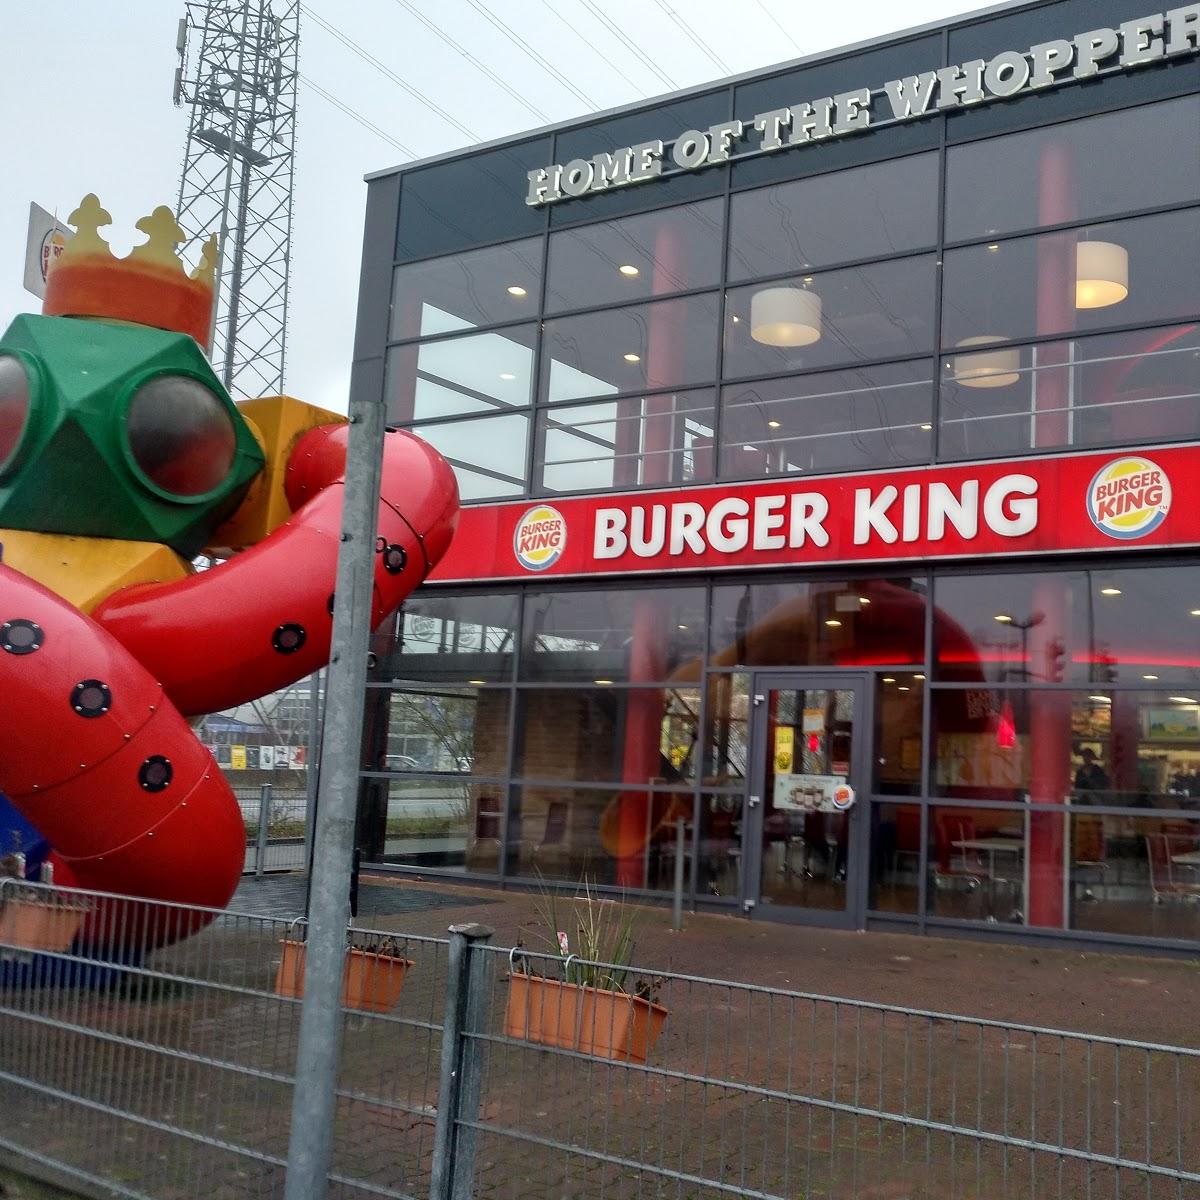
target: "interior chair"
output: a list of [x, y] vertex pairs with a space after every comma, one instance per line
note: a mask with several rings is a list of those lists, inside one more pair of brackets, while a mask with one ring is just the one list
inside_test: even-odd
[[[1088, 901], [1096, 899], [1093, 886], [1102, 892], [1107, 882], [1107, 850], [1103, 817], [1088, 815], [1079, 815], [1074, 818], [1073, 868], [1076, 879], [1085, 884], [1081, 898]], [[1085, 880], [1079, 879], [1081, 873], [1089, 877]]]

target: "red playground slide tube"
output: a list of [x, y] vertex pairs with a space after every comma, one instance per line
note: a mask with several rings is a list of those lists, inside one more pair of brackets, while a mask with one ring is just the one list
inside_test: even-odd
[[[299, 440], [288, 462], [286, 490], [295, 514], [261, 543], [213, 569], [171, 584], [135, 585], [112, 595], [92, 615], [147, 667], [181, 711], [189, 715], [218, 711], [261, 696], [304, 677], [328, 661], [348, 426], [317, 427]], [[373, 626], [394, 609], [424, 578], [448, 548], [457, 520], [459, 492], [451, 468], [432, 447], [410, 434], [392, 431], [384, 439], [373, 604]]]
[[[245, 841], [239, 808], [226, 781], [182, 715], [215, 711], [257, 697], [297, 680], [328, 661], [340, 527], [347, 426], [315, 428], [299, 440], [289, 460], [286, 490], [295, 514], [257, 546], [210, 570], [170, 584], [137, 585], [115, 593], [89, 617], [22, 573], [0, 565], [0, 789], [54, 847], [59, 882], [121, 895], [221, 908], [229, 901], [242, 871]], [[423, 580], [448, 547], [457, 518], [459, 496], [451, 468], [431, 447], [405, 432], [385, 437], [372, 615], [377, 623]], [[203, 922], [184, 927], [138, 935], [143, 946], [185, 935]]]

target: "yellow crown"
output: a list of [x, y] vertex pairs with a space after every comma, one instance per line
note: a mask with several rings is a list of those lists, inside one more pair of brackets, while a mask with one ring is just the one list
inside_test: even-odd
[[116, 258], [98, 230], [113, 220], [94, 194], [88, 194], [66, 221], [76, 232], [48, 272], [43, 308], [45, 315], [97, 317], [127, 321], [191, 335], [203, 348], [208, 349], [215, 283], [217, 236], [212, 234], [204, 244], [200, 265], [189, 275], [174, 248], [186, 239], [171, 210], [162, 205], [136, 223], [136, 228], [147, 235], [148, 241], [134, 248], [126, 259]]

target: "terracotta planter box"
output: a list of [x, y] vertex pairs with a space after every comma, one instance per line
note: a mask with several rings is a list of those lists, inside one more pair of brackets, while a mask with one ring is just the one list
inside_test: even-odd
[[[367, 1011], [386, 1012], [395, 1006], [399, 998], [406, 972], [415, 964], [410, 960], [351, 948], [347, 954], [343, 976], [342, 1003], [344, 1007]], [[306, 943], [286, 940], [282, 944], [282, 955], [276, 977], [275, 990], [278, 995], [299, 999], [303, 997]]]
[[669, 1010], [642, 997], [514, 973], [510, 980], [505, 1030], [507, 1036], [621, 1061], [644, 1063], [660, 1033]]
[[10, 899], [0, 907], [0, 942], [15, 945], [24, 949], [48, 952], [63, 952], [69, 949], [77, 934], [85, 914], [83, 907], [39, 900]]

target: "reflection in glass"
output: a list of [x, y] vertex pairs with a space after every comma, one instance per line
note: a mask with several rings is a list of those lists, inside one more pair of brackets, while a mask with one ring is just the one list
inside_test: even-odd
[[924, 658], [924, 597], [911, 579], [866, 579], [807, 583], [730, 585], [713, 588], [711, 666], [862, 666], [889, 663], [921, 663]]
[[[927, 904], [929, 913], [938, 917], [1025, 924], [1025, 861], [1027, 848], [1023, 813], [1013, 810], [935, 806], [928, 810], [930, 882]], [[1031, 887], [1039, 887], [1043, 893], [1053, 888], [1053, 878], [1036, 883], [1031, 878]], [[1061, 898], [1061, 856], [1057, 895]], [[1050, 816], [1061, 827], [1061, 817]]]
[[503, 788], [492, 784], [477, 784], [441, 779], [363, 779], [360, 822], [360, 844], [368, 861], [387, 862], [436, 869], [491, 873], [497, 870], [503, 818]]
[[704, 782], [706, 786], [736, 785], [747, 777], [750, 741], [749, 724], [750, 701], [749, 696], [749, 675], [744, 673], [722, 674], [707, 675], [707, 701], [704, 749]]
[[1136, 815], [1076, 814], [1071, 817], [1070, 875], [1071, 929], [1145, 937], [1196, 939], [1200, 933], [1200, 824], [1185, 819]]
[[933, 384], [928, 362], [889, 365], [744, 384], [723, 389], [721, 476], [727, 478], [869, 468], [929, 460], [932, 442]]
[[507, 752], [509, 693], [506, 689], [483, 689], [428, 686], [420, 691], [369, 689], [365, 719], [363, 769], [374, 771], [501, 776], [507, 774]]
[[705, 634], [705, 596], [703, 588], [663, 588], [626, 591], [609, 590], [527, 593], [521, 674], [526, 679], [606, 685], [616, 682], [657, 683], [698, 679]]
[[526, 460], [530, 420], [524, 413], [505, 416], [463, 420], [446, 423], [421, 425], [413, 431], [437, 449], [454, 469], [461, 499], [467, 501], [522, 495], [526, 489], [525, 478]]
[[702, 482], [711, 479], [714, 424], [712, 392], [698, 391], [659, 394], [577, 406], [561, 407], [538, 413], [540, 487], [551, 492], [583, 491]]
[[1200, 570], [1190, 565], [1065, 572], [1018, 572], [940, 577], [935, 584], [935, 654], [938, 678], [964, 682], [1064, 682], [1143, 685], [1172, 683], [1189, 694], [1200, 685], [1200, 606]]
[[527, 778], [621, 782], [641, 788], [683, 786], [696, 777], [700, 693], [698, 687], [645, 688], [593, 687], [564, 689], [523, 688], [520, 692], [520, 738], [516, 759], [516, 773]]
[[872, 828], [869, 907], [875, 911], [915, 914], [918, 910], [921, 848], [921, 808], [915, 805], [889, 805], [877, 804], [872, 806]]
[[855, 260], [878, 257], [929, 247], [937, 241], [936, 206], [918, 199], [935, 196], [938, 186], [937, 154], [927, 154], [802, 179], [737, 194], [732, 197], [730, 219], [729, 279], [739, 280]]
[[536, 316], [540, 286], [542, 242], [532, 239], [399, 266], [393, 276], [390, 340], [410, 339]]
[[579, 316], [545, 321], [541, 357], [541, 395], [544, 400], [554, 402], [707, 383], [715, 377], [716, 337], [719, 296], [715, 293], [595, 312]]
[[643, 299], [716, 285], [720, 277], [722, 202], [713, 200], [556, 232], [550, 237], [546, 312]]
[[523, 326], [512, 329], [391, 348], [388, 353], [386, 386], [388, 421], [398, 423], [475, 413], [486, 413], [529, 405], [531, 396], [535, 326]]
[[473, 593], [466, 595], [423, 590], [406, 599], [398, 615], [389, 618], [371, 640], [375, 661], [369, 676], [372, 682], [408, 679], [431, 679], [462, 683], [504, 681], [512, 676], [517, 616], [517, 596], [512, 593]]
[[876, 680], [874, 753], [873, 758], [873, 792], [895, 795], [919, 795], [921, 788], [921, 758], [923, 742], [923, 706], [925, 677], [922, 672], [895, 669], [883, 672]]
[[521, 876], [578, 883], [585, 878], [593, 885], [670, 890], [673, 886], [673, 859], [676, 819], [692, 820], [693, 811], [692, 794], [603, 789], [526, 786], [516, 790], [514, 813], [509, 825], [512, 832], [510, 871]]
[[[1190, 209], [948, 251], [945, 255], [942, 348], [953, 349], [968, 339], [985, 336], [1007, 340], [1190, 318], [1200, 307], [1200, 279], [1193, 265], [1200, 260], [1200, 210]], [[1116, 245], [1128, 254], [1128, 294], [1123, 300], [1100, 307], [1080, 307], [1078, 283], [1080, 247], [1091, 241]]]
[[769, 345], [753, 337], [752, 305], [763, 284], [728, 291], [724, 331], [725, 348], [724, 371], [726, 378], [792, 372], [863, 361], [927, 354], [933, 343], [933, 311], [936, 268], [933, 257], [920, 257], [866, 265], [862, 267], [800, 276], [766, 285], [773, 291], [785, 286], [813, 293], [821, 299], [820, 338], [808, 345]]
[[1186, 325], [1009, 349], [999, 352], [1011, 356], [1013, 369], [1003, 386], [983, 390], [964, 378], [963, 363], [974, 363], [979, 355], [958, 356], [943, 363], [939, 454], [954, 458], [1000, 457], [1039, 448], [1117, 444], [1130, 445], [1200, 438], [1200, 328]]
[[1195, 201], [1200, 194], [1200, 98], [1192, 97], [1144, 106], [950, 148], [946, 159], [946, 239], [952, 241], [983, 237], [1060, 222], [1095, 219], [1133, 210]]
[[701, 797], [698, 857], [697, 894], [707, 899], [718, 898], [734, 903], [739, 899], [743, 858], [743, 797], [739, 795], [708, 794]]

